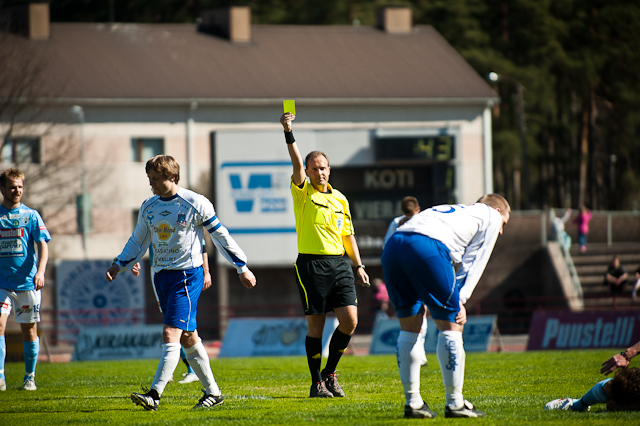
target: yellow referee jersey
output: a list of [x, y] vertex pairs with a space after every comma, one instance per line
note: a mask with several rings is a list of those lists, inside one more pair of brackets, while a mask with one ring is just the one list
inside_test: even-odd
[[298, 252], [305, 254], [330, 255], [341, 255], [345, 252], [342, 236], [355, 234], [350, 213], [348, 200], [343, 194], [328, 185], [328, 193], [318, 192], [305, 178], [302, 189], [291, 181], [291, 191], [293, 199], [296, 228], [298, 239]]

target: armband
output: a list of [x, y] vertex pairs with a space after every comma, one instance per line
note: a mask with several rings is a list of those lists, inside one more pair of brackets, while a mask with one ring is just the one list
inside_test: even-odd
[[288, 132], [284, 131], [285, 136], [285, 140], [287, 144], [293, 144], [295, 141], [295, 139], [292, 131]]

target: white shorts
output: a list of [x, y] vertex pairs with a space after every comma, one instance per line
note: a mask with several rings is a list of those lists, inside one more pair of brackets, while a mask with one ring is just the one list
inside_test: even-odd
[[12, 304], [14, 308], [15, 321], [19, 323], [35, 323], [40, 322], [41, 290], [17, 291], [13, 291], [4, 289], [0, 289], [0, 313], [10, 315]]

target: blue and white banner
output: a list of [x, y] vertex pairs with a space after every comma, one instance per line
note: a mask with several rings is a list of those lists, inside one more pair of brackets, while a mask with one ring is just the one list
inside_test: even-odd
[[56, 264], [56, 294], [57, 316], [59, 334], [58, 339], [74, 341], [82, 327], [93, 327], [143, 324], [145, 320], [145, 307], [144, 290], [147, 274], [147, 268], [141, 268], [140, 276], [136, 277], [129, 271], [118, 274], [117, 279], [111, 282], [107, 281], [105, 275], [106, 271], [111, 265], [111, 260], [93, 260], [89, 261], [61, 261]]
[[100, 360], [138, 359], [145, 358], [159, 358], [162, 354], [162, 325], [153, 325], [130, 327], [93, 327], [83, 328], [78, 335], [73, 356], [73, 361]]
[[[226, 330], [219, 355], [219, 357], [279, 356], [306, 355], [305, 340], [308, 329], [306, 319], [302, 318], [246, 318], [244, 319], [231, 319]], [[323, 338], [323, 356], [327, 358], [329, 343], [331, 336], [338, 325], [337, 319], [327, 319], [325, 324]]]
[[[495, 330], [497, 330], [497, 316], [492, 315], [486, 316], [478, 316], [468, 317], [467, 322], [464, 327], [463, 336], [465, 351], [470, 352], [487, 351], [489, 348], [490, 339]], [[370, 354], [387, 354], [396, 352], [396, 345], [398, 336], [400, 332], [400, 326], [397, 318], [383, 318], [377, 317], [374, 326], [370, 350]], [[425, 341], [425, 351], [431, 353], [436, 352], [438, 334], [439, 332], [435, 323], [432, 318], [427, 318], [427, 333]]]
[[[215, 135], [215, 166], [216, 182], [214, 206], [220, 220], [247, 255], [250, 267], [260, 266], [293, 265], [297, 256], [297, 240], [290, 184], [293, 170], [281, 128], [276, 131], [254, 131], [248, 130], [226, 131], [217, 131]], [[302, 141], [301, 151], [307, 152], [313, 145], [315, 138], [313, 132], [298, 130], [295, 136]], [[225, 260], [218, 254], [219, 263], [226, 264]]]

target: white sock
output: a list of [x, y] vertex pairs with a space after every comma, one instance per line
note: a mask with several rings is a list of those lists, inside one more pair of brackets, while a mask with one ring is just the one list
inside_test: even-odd
[[215, 396], [220, 396], [221, 392], [214, 378], [210, 365], [208, 355], [204, 346], [201, 340], [196, 344], [189, 348], [184, 348], [188, 360], [190, 365], [199, 379], [201, 383], [205, 388], [206, 394], [211, 394]]
[[397, 355], [398, 367], [407, 405], [415, 409], [421, 408], [423, 404], [423, 400], [420, 394], [420, 369], [422, 364], [422, 360], [427, 358], [424, 352], [424, 341], [421, 337], [420, 333], [416, 333], [405, 331], [400, 331], [397, 342]]
[[463, 388], [464, 378], [465, 361], [466, 355], [464, 349], [461, 331], [452, 331], [448, 330], [439, 332], [437, 346], [437, 355], [445, 388], [446, 405], [453, 409], [458, 409], [463, 406], [464, 401], [462, 392]]
[[[427, 328], [427, 320], [424, 316], [423, 321], [420, 333], [421, 346], [424, 348], [425, 338], [426, 340]], [[421, 365], [426, 365], [427, 363], [426, 352], [422, 351], [422, 354]]]
[[167, 384], [172, 378], [180, 359], [180, 343], [166, 343], [162, 345], [163, 351], [151, 388], [157, 391], [161, 396]]

